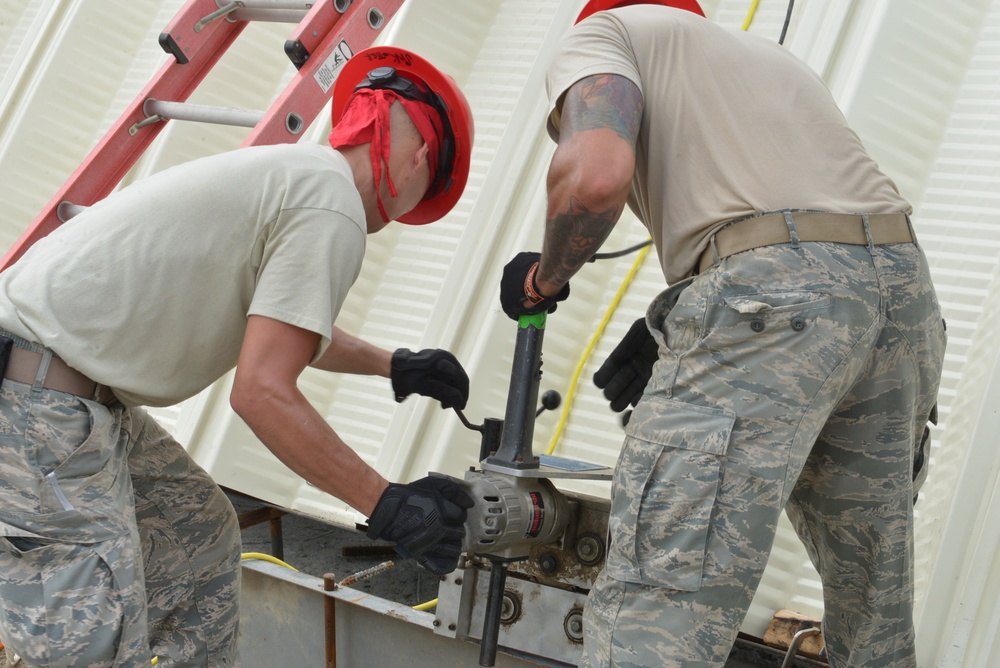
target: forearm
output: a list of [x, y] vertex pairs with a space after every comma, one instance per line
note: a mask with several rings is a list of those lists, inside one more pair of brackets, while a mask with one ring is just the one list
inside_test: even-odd
[[234, 402], [234, 408], [258, 437], [278, 459], [294, 472], [323, 491], [336, 497], [367, 516], [371, 513], [388, 482], [349, 447], [298, 390], [276, 391], [240, 403]]
[[592, 211], [571, 195], [555, 199], [550, 193], [550, 204], [538, 273], [535, 279], [542, 295], [551, 296], [557, 294], [600, 248], [611, 232], [620, 214], [619, 206], [614, 205], [604, 211]]
[[[591, 140], [589, 144], [578, 137], [563, 140], [553, 157], [547, 177], [547, 209], [544, 239], [536, 282], [543, 296], [555, 295], [600, 248], [612, 231], [624, 208], [630, 189], [630, 180], [634, 162], [629, 147], [612, 133], [599, 130], [589, 133]], [[600, 170], [595, 167], [594, 145], [604, 146], [607, 162]]]
[[320, 359], [310, 365], [314, 368], [333, 372], [390, 377], [392, 352], [378, 347], [348, 333], [337, 327], [333, 327], [331, 334], [331, 344]]

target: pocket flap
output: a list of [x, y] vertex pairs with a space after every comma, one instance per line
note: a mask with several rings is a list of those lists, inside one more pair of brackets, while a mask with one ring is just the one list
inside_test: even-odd
[[625, 428], [626, 436], [664, 446], [724, 456], [728, 445], [736, 416], [734, 412], [716, 407], [694, 405], [655, 395], [648, 395], [639, 402]]

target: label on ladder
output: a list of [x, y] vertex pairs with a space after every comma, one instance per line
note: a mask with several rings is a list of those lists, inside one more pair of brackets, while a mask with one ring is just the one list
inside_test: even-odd
[[350, 57], [354, 55], [347, 42], [342, 40], [316, 72], [314, 76], [315, 79], [325, 94], [329, 94], [340, 70]]

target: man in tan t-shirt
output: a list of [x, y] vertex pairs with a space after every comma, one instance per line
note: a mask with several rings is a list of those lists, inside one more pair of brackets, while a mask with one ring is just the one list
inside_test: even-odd
[[235, 512], [220, 488], [141, 407], [171, 405], [194, 395], [235, 367], [231, 406], [275, 455], [300, 476], [369, 517], [368, 536], [395, 542], [397, 550], [439, 575], [454, 570], [461, 549], [464, 517], [472, 502], [455, 483], [436, 477], [392, 485], [347, 445], [295, 385], [305, 367], [389, 377], [397, 401], [414, 392], [464, 408], [470, 382], [460, 363], [445, 350], [381, 350], [333, 326], [363, 259], [366, 238], [393, 220], [420, 225], [448, 214], [464, 191], [474, 131], [468, 103], [454, 81], [415, 54], [391, 46], [360, 51], [343, 66], [334, 87], [329, 143], [249, 147], [161, 171], [99, 202], [40, 241], [0, 276], [0, 342], [9, 345], [0, 393], [0, 639], [29, 666], [149, 666], [153, 655], [169, 666], [237, 666], [240, 536]]
[[781, 512], [786, 508], [824, 582], [824, 631], [831, 667], [915, 667], [912, 610], [913, 503], [924, 474], [925, 426], [933, 416], [946, 337], [926, 262], [909, 223], [910, 206], [865, 151], [821, 81], [808, 67], [774, 42], [710, 23], [695, 2], [629, 3], [592, 0], [553, 54], [547, 82], [551, 105], [548, 129], [558, 145], [548, 172], [548, 209], [542, 253], [521, 253], [506, 265], [501, 283], [501, 305], [510, 317], [545, 311], [569, 296], [569, 280], [602, 245], [627, 204], [651, 233], [668, 288], [656, 298], [594, 377], [616, 411], [634, 405], [613, 483], [606, 565], [591, 590], [585, 615], [583, 667], [724, 666], [765, 566]]

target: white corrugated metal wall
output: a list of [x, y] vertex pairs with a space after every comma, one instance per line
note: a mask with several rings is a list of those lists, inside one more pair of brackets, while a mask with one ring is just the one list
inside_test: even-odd
[[[949, 328], [950, 339], [931, 474], [918, 510], [917, 565], [919, 646], [922, 666], [985, 666], [996, 636], [998, 584], [989, 575], [1000, 554], [994, 494], [998, 479], [996, 406], [1000, 403], [998, 250], [1000, 246], [1000, 0], [799, 0], [785, 45], [823, 75], [867, 146], [916, 207], [916, 228], [930, 258]], [[542, 130], [544, 64], [555, 39], [570, 24], [583, 0], [408, 0], [383, 39], [417, 50], [454, 75], [468, 94], [476, 116], [477, 140], [468, 190], [456, 210], [442, 222], [421, 230], [393, 226], [370, 239], [366, 265], [338, 324], [385, 347], [449, 347], [474, 376], [469, 419], [503, 416], [515, 329], [497, 307], [496, 286], [502, 264], [516, 251], [540, 246], [544, 172], [552, 146]], [[134, 0], [126, 4], [94, 0], [7, 0], [0, 5], [0, 186], [0, 245], [10, 245], [165, 58], [155, 38], [181, 5], [183, 0]], [[397, 406], [385, 381], [308, 372], [301, 385], [334, 426], [367, 460], [392, 479], [412, 479], [432, 469], [457, 474], [476, 460], [478, 435], [463, 428], [454, 415], [415, 397]], [[289, 474], [256, 440], [228, 408], [228, 378], [198, 397], [157, 414], [221, 484], [317, 517], [350, 525], [354, 513]], [[293, 72], [280, 48], [291, 27], [257, 23], [249, 28], [191, 100], [199, 103], [263, 109]], [[548, 321], [543, 388], [564, 392], [588, 341], [633, 259], [589, 265], [573, 282], [574, 297]], [[789, 526], [784, 523], [745, 629], [759, 635], [774, 610], [783, 606], [818, 615], [822, 608], [819, 584]], [[556, 453], [613, 465], [622, 438], [617, 422], [588, 382], [582, 382]], [[236, 147], [246, 130], [173, 123], [125, 181], [182, 161]], [[654, 261], [646, 260], [582, 373], [585, 380], [663, 284]], [[750, 31], [776, 39], [785, 15], [786, 0], [761, 0]], [[703, 3], [711, 20], [734, 27], [742, 25], [750, 0], [710, 0]], [[645, 238], [639, 224], [626, 221], [616, 230], [605, 249], [621, 248]], [[559, 416], [546, 414], [536, 428], [535, 453], [545, 450]], [[566, 486], [594, 494], [607, 494], [603, 483]], [[325, 127], [321, 118], [307, 140], [320, 140]]]

